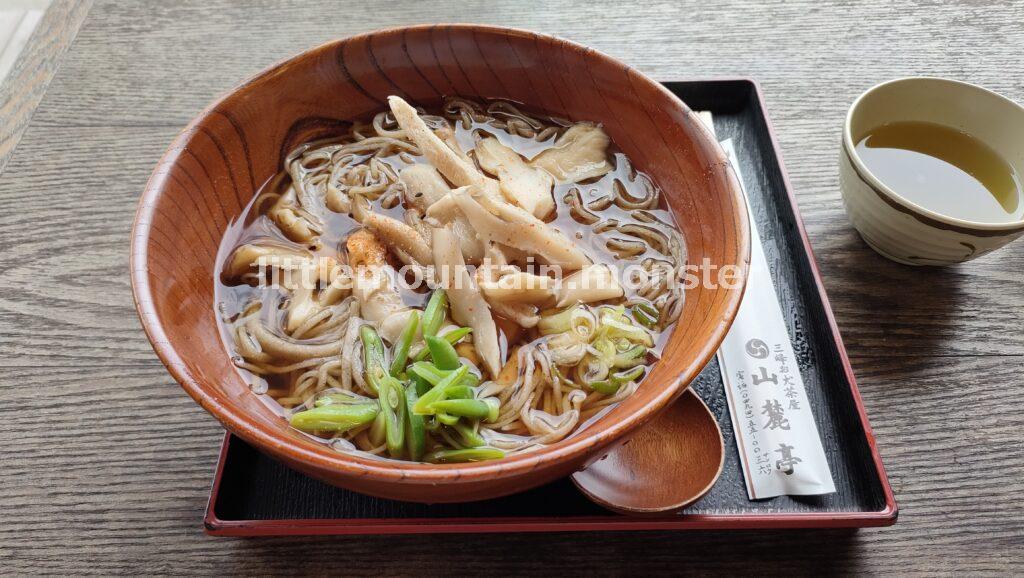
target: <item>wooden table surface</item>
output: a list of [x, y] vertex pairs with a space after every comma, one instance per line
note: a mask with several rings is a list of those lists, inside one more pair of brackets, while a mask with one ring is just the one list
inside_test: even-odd
[[[1024, 391], [1024, 241], [962, 266], [919, 270], [885, 261], [866, 247], [847, 223], [838, 192], [837, 151], [844, 112], [858, 93], [878, 82], [904, 75], [937, 75], [972, 81], [1024, 102], [1024, 8], [1001, 2], [894, 4], [887, 0], [831, 5], [814, 2], [657, 3], [638, 0], [620, 3], [469, 0], [439, 3], [406, 0], [382, 2], [76, 2], [56, 0], [0, 96], [0, 269], [0, 573], [255, 573], [293, 571], [342, 574], [430, 574], [449, 571], [533, 573], [819, 572], [829, 567], [868, 572], [1014, 572], [1024, 560], [1024, 449], [1019, 398]], [[622, 533], [290, 539], [226, 539], [204, 536], [200, 523], [223, 430], [172, 381], [146, 341], [133, 308], [128, 275], [129, 232], [137, 198], [158, 158], [177, 132], [210, 100], [269, 64], [319, 43], [379, 27], [452, 20], [517, 26], [567, 37], [618, 57], [660, 80], [743, 75], [761, 82], [799, 202], [901, 511], [897, 526], [856, 532]]]

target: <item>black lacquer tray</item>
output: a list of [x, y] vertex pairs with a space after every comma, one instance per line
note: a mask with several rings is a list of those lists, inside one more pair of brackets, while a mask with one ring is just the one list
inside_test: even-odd
[[716, 416], [726, 440], [724, 472], [712, 490], [700, 500], [679, 513], [655, 517], [631, 517], [610, 513], [586, 499], [567, 479], [517, 495], [474, 503], [425, 505], [379, 499], [336, 488], [303, 475], [263, 455], [238, 438], [228, 435], [224, 442], [205, 519], [207, 532], [219, 535], [266, 535], [513, 531], [839, 527], [881, 526], [895, 523], [897, 511], [835, 322], [822, 286], [757, 84], [747, 78], [664, 83], [694, 110], [712, 111], [718, 139], [732, 139], [767, 257], [794, 343], [794, 347], [836, 486], [836, 494], [819, 497], [781, 497], [753, 502], [747, 497], [717, 361], [712, 361], [691, 385]]

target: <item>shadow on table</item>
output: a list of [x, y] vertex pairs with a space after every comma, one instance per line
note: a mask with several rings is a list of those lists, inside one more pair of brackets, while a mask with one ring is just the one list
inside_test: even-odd
[[837, 233], [829, 247], [818, 254], [823, 280], [846, 345], [852, 355], [867, 354], [903, 355], [910, 354], [924, 356], [947, 353], [943, 348], [949, 346], [957, 331], [963, 327], [965, 317], [970, 315], [967, 308], [971, 264], [937, 267], [919, 267], [895, 263], [876, 253], [851, 228], [844, 233]]
[[687, 532], [604, 532], [533, 534], [441, 534], [412, 536], [246, 539], [234, 553], [235, 566], [224, 570], [246, 572], [291, 568], [306, 573], [333, 571], [342, 575], [371, 572], [384, 576], [413, 573], [426, 575], [445, 574], [497, 575], [633, 574], [637, 575], [721, 572], [793, 573], [823, 575], [834, 569], [848, 569], [855, 565], [862, 549], [856, 530], [795, 530], [787, 531]]

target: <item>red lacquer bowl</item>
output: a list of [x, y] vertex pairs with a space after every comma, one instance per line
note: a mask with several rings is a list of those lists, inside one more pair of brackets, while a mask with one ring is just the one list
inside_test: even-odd
[[271, 67], [209, 106], [181, 133], [157, 166], [140, 201], [131, 248], [133, 289], [140, 318], [156, 352], [185, 390], [231, 432], [292, 467], [336, 485], [375, 496], [425, 502], [471, 501], [517, 492], [560, 478], [586, 466], [648, 422], [683, 391], [714, 354], [734, 318], [743, 288], [699, 287], [687, 290], [685, 308], [662, 358], [635, 394], [579, 434], [535, 452], [477, 464], [433, 465], [380, 460], [339, 453], [295, 432], [251, 393], [221, 343], [214, 311], [214, 268], [218, 245], [228, 225], [238, 217], [259, 186], [280, 169], [284, 156], [299, 143], [342, 132], [350, 121], [384, 109], [387, 95], [397, 94], [414, 103], [429, 106], [448, 94], [478, 99], [503, 98], [561, 117], [600, 122], [619, 147], [660, 186], [684, 234], [689, 262], [737, 266], [744, 279], [749, 258], [748, 217], [741, 191], [721, 148], [688, 107], [657, 83], [620, 62], [578, 44], [525, 31], [477, 25], [446, 25], [388, 29], [325, 44]]

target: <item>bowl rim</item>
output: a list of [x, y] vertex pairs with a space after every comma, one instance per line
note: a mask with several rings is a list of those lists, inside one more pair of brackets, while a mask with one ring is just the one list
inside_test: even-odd
[[[751, 248], [749, 214], [744, 193], [732, 165], [718, 141], [685, 103], [662, 85], [628, 65], [602, 52], [570, 40], [518, 28], [479, 24], [453, 23], [389, 27], [331, 40], [279, 60], [223, 93], [196, 115], [176, 137], [159, 161], [144, 188], [132, 227], [130, 269], [133, 298], [142, 326], [156, 353], [173, 377], [194, 400], [230, 431], [272, 454], [316, 469], [358, 476], [363, 480], [415, 483], [464, 482], [498, 479], [535, 470], [548, 463], [568, 461], [593, 448], [603, 448], [645, 424], [684, 391], [709, 362], [718, 349], [734, 319], [747, 286]], [[209, 391], [192, 374], [172, 343], [157, 313], [155, 298], [147, 278], [148, 243], [153, 215], [170, 167], [184, 150], [189, 139], [217, 108], [241, 90], [268, 76], [276, 74], [288, 63], [308, 58], [346, 43], [364, 40], [376, 35], [431, 30], [437, 28], [492, 33], [516, 34], [547, 43], [565, 45], [624, 70], [631, 80], [650, 85], [684, 112], [708, 141], [725, 171], [728, 192], [737, 211], [735, 219], [740, 287], [726, 292], [724, 313], [690, 366], [666, 383], [648, 403], [609, 426], [605, 431], [588, 434], [586, 430], [540, 449], [490, 461], [461, 464], [430, 464], [364, 457], [357, 454], [316, 452], [267, 429], [247, 412], [234, 410]]]
[[1024, 106], [997, 92], [969, 82], [934, 76], [905, 76], [879, 83], [869, 88], [857, 97], [848, 109], [843, 125], [842, 148], [859, 177], [878, 193], [908, 210], [935, 221], [972, 232], [1009, 233], [1020, 231], [1024, 226], [1024, 217], [1016, 220], [998, 223], [975, 221], [961, 218], [931, 210], [905, 197], [878, 178], [865, 164], [857, 151], [852, 132], [852, 125], [855, 115], [866, 99], [883, 89], [895, 85], [917, 83], [928, 83], [958, 86], [975, 91], [984, 96], [1007, 104], [1019, 114], [1024, 116]]

